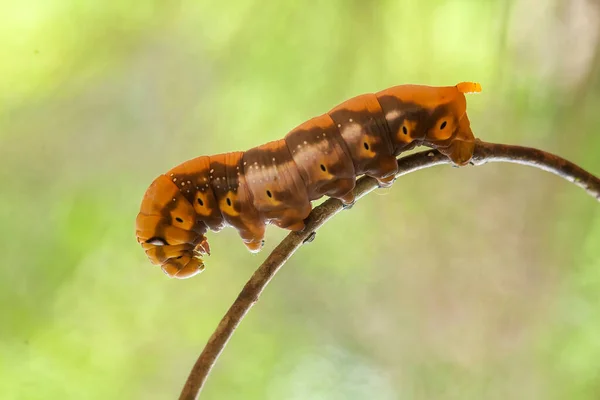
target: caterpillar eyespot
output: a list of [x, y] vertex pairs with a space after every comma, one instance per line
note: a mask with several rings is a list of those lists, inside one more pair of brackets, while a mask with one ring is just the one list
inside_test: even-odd
[[[283, 138], [245, 151], [197, 157], [180, 164], [155, 179], [145, 193], [136, 220], [136, 237], [152, 263], [159, 265], [168, 276], [182, 279], [196, 275], [204, 269], [203, 255], [211, 253], [205, 234], [210, 230], [216, 232], [227, 226], [235, 228], [249, 250], [255, 253], [263, 247], [266, 224], [273, 224], [285, 229], [304, 230], [304, 220], [312, 209], [311, 201], [327, 196], [339, 199], [346, 205], [354, 203], [353, 191], [357, 176], [366, 175], [377, 179], [382, 187], [390, 186], [398, 169], [396, 156], [421, 144], [436, 149], [448, 157], [457, 165], [467, 165], [472, 157], [475, 139], [466, 112], [465, 93], [481, 91], [481, 84], [470, 82], [463, 82], [453, 86], [437, 87], [418, 85], [399, 85], [376, 93], [360, 95], [343, 102], [326, 113], [311, 119], [293, 129]], [[315, 162], [318, 156], [324, 157], [327, 164]]]

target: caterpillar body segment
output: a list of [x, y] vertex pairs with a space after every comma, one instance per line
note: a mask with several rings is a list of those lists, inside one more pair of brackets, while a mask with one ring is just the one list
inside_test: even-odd
[[168, 276], [186, 279], [204, 270], [202, 256], [211, 252], [205, 235], [208, 230], [217, 232], [228, 225], [235, 228], [248, 249], [254, 253], [263, 246], [266, 224], [272, 224], [285, 229], [298, 231], [304, 229], [304, 221], [312, 209], [311, 201], [327, 196], [339, 199], [347, 206], [354, 202], [353, 191], [357, 176], [366, 175], [376, 178], [382, 188], [391, 185], [398, 170], [397, 155], [421, 144], [438, 150], [459, 166], [466, 165], [472, 157], [475, 139], [466, 112], [465, 93], [482, 91], [479, 83], [463, 82], [455, 86], [439, 87], [416, 85], [395, 86], [377, 93], [360, 95], [343, 102], [326, 113], [306, 121], [290, 131], [283, 139], [270, 142], [245, 151], [198, 157], [181, 164], [155, 179], [145, 193], [136, 222], [136, 236], [151, 262], [159, 265]]

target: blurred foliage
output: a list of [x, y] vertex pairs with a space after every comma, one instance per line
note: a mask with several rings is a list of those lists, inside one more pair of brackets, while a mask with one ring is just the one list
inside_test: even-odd
[[[248, 254], [232, 229], [210, 237], [213, 253], [202, 276], [185, 281], [170, 280], [148, 262], [134, 237], [134, 221], [143, 192], [154, 177], [186, 159], [205, 154], [244, 149], [279, 138], [296, 125], [355, 95], [407, 82], [446, 86], [464, 80], [481, 81], [485, 92], [468, 98], [473, 131], [484, 140], [535, 146], [561, 155], [600, 174], [600, 3], [592, 0], [490, 0], [258, 2], [254, 0], [196, 1], [0, 0], [0, 255], [0, 399], [174, 399], [204, 343], [249, 276], [286, 232], [270, 228], [266, 250], [258, 256]], [[600, 394], [600, 208], [578, 188], [542, 171], [511, 165], [490, 165], [477, 168], [436, 168], [403, 177], [392, 188], [370, 196], [334, 219], [290, 260], [237, 331], [209, 379], [203, 399], [596, 399]]]

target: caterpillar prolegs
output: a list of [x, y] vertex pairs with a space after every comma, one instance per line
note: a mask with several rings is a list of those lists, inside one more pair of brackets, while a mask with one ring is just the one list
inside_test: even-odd
[[282, 228], [296, 231], [304, 229], [304, 220], [312, 210], [311, 201], [327, 196], [339, 199], [348, 206], [354, 202], [353, 189], [358, 175], [372, 176], [384, 187], [391, 186], [398, 168], [396, 156], [418, 145], [424, 145], [438, 150], [460, 166], [467, 164], [472, 157], [475, 141], [466, 112], [466, 93], [482, 91], [479, 83], [463, 82], [454, 86], [438, 87], [415, 85], [400, 85], [372, 94], [365, 94], [347, 100], [326, 113], [309, 120], [292, 130], [281, 140], [273, 141], [246, 151], [198, 157], [183, 163], [155, 179], [145, 193], [136, 222], [137, 239], [153, 264], [159, 264], [168, 276], [187, 279], [205, 269], [201, 256], [210, 252], [205, 234], [208, 230], [218, 231], [227, 225], [236, 228], [249, 251], [256, 252], [262, 248], [266, 224], [273, 224]]

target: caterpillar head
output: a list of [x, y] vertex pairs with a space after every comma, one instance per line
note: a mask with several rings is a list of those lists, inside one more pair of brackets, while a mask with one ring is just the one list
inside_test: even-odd
[[204, 234], [207, 230], [207, 226], [198, 219], [193, 207], [171, 180], [162, 175], [155, 179], [147, 190], [142, 201], [141, 208], [136, 220], [136, 237], [152, 263], [159, 265], [168, 276], [181, 279], [188, 278], [202, 272], [204, 265], [201, 255], [209, 254], [210, 250]]

